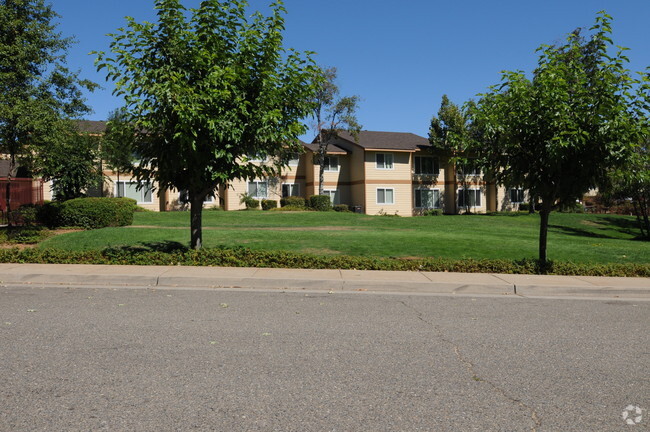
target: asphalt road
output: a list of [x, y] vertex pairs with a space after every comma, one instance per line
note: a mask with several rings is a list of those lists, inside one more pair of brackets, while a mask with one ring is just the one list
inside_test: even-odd
[[[649, 431], [650, 425], [650, 301], [540, 299], [446, 296], [256, 292], [205, 290], [165, 290], [12, 286], [0, 288], [0, 431], [550, 431]], [[643, 409], [640, 420], [634, 408], [627, 418], [640, 423], [627, 426], [621, 414], [630, 405]]]

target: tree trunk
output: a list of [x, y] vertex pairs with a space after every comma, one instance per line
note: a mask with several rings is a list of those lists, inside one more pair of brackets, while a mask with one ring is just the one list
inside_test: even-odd
[[531, 214], [535, 213], [535, 198], [531, 193], [529, 200], [529, 214]]
[[12, 223], [11, 210], [12, 212], [11, 203], [11, 190], [12, 172], [15, 167], [15, 159], [13, 153], [10, 158], [10, 162], [9, 169], [7, 175], [7, 181], [5, 193], [5, 198], [7, 217], [7, 222], [9, 227], [12, 227]]
[[539, 246], [539, 261], [542, 274], [547, 272], [547, 242], [548, 224], [549, 220], [550, 210], [544, 203], [540, 211], [540, 223]]
[[204, 196], [190, 192], [190, 210], [191, 220], [190, 224], [191, 228], [191, 243], [190, 245], [191, 249], [198, 250], [202, 248], [202, 213]]

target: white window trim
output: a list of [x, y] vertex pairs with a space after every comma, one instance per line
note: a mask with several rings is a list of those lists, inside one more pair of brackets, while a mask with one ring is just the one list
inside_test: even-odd
[[[338, 156], [325, 156], [325, 158], [329, 158], [331, 162], [331, 158], [335, 158], [337, 162], [336, 169], [332, 169], [331, 164], [331, 163], [329, 165], [325, 166], [324, 171], [327, 172], [339, 172], [340, 168], [340, 160]], [[325, 163], [325, 160], [323, 160], [323, 163]]]
[[[466, 189], [466, 190], [473, 191], [478, 191], [479, 195], [481, 199], [481, 205], [478, 206], [474, 205], [468, 206], [471, 208], [479, 208], [483, 207], [483, 200], [484, 202], [483, 196], [481, 192], [481, 188], [471, 187], [470, 187]], [[468, 207], [466, 205], [460, 206], [458, 197], [459, 197], [461, 192], [465, 190], [465, 189], [463, 188], [459, 188], [457, 194], [457, 205], [460, 207], [464, 208]]]
[[[439, 197], [439, 203], [441, 199], [441, 193], [439, 188], [416, 188], [414, 192], [414, 206], [416, 201], [415, 196], [418, 193], [416, 192], [422, 190], [433, 191], [438, 191]], [[439, 206], [429, 207], [414, 207], [417, 209], [441, 209], [442, 207], [440, 204]]]
[[[440, 167], [439, 158], [435, 156], [431, 156], [415, 155], [413, 161], [413, 172], [415, 175], [422, 176], [430, 176], [439, 175], [440, 173]], [[416, 170], [416, 165], [415, 160], [416, 158], [427, 159], [432, 159], [433, 161], [433, 172], [431, 173], [417, 173]], [[438, 166], [438, 170], [435, 169], [437, 164]]]
[[[125, 184], [127, 183], [142, 184], [147, 182], [142, 182], [134, 180], [120, 180], [113, 183], [115, 184], [114, 191], [114, 196], [118, 198], [118, 184], [120, 183]], [[151, 201], [141, 201], [137, 200], [137, 205], [144, 204], [153, 204], [154, 200], [154, 192], [152, 187], [151, 196]], [[141, 193], [141, 197], [144, 198], [144, 187], [137, 191]], [[122, 188], [125, 189], [125, 187]]]
[[[258, 200], [267, 199], [268, 199], [269, 192], [268, 187], [269, 187], [268, 182], [267, 180], [255, 180], [251, 181], [247, 181], [247, 191], [248, 193], [250, 183], [254, 183], [258, 184], [262, 183], [266, 183], [266, 196], [258, 196], [256, 195], [251, 197]], [[255, 188], [259, 191], [259, 187]]]
[[[375, 156], [375, 168], [379, 170], [394, 170], [395, 164], [395, 160], [393, 153], [376, 153]], [[384, 157], [384, 167], [379, 167], [378, 163], [378, 159], [377, 161], [379, 155], [383, 155]], [[391, 161], [391, 165], [390, 168], [385, 168], [386, 162], [386, 156], [390, 156]]]
[[[395, 203], [395, 189], [391, 187], [377, 187], [376, 190], [375, 197], [377, 206], [378, 205], [394, 205]], [[392, 192], [393, 201], [389, 203], [390, 202], [386, 202], [382, 203], [378, 202], [378, 191], [380, 190], [385, 190], [383, 191], [391, 190]], [[384, 195], [385, 197], [385, 192]]]
[[281, 188], [281, 192], [282, 194], [285, 185], [287, 185], [292, 186], [292, 190], [293, 188], [297, 189], [297, 191], [298, 195], [288, 195], [288, 197], [291, 196], [300, 196], [300, 183], [282, 183]]
[[[323, 193], [328, 195], [332, 204], [333, 205], [340, 204], [340, 199], [339, 200], [339, 202], [336, 202], [336, 196], [338, 195], [339, 197], [340, 198], [340, 194], [338, 189], [325, 189], [324, 188]], [[332, 199], [332, 194], [334, 195], [334, 199]]]
[[289, 159], [288, 164], [288, 166], [299, 166], [301, 154], [300, 153], [296, 153], [291, 155], [293, 158], [293, 156], [297, 156], [297, 158], [295, 159]]

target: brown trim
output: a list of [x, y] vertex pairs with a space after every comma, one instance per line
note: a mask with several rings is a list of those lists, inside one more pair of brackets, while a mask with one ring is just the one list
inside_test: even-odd
[[378, 185], [405, 184], [409, 184], [409, 185], [413, 182], [410, 180], [382, 180], [366, 179], [366, 180], [362, 182], [366, 184]]
[[290, 177], [286, 175], [282, 176], [280, 176], [280, 179], [284, 181], [287, 180], [305, 180], [306, 176], [302, 175], [300, 176]]

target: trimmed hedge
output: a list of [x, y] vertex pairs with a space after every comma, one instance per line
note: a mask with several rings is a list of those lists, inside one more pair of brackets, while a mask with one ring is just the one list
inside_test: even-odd
[[349, 207], [347, 204], [338, 204], [333, 206], [333, 210], [337, 212], [350, 212]]
[[281, 207], [291, 206], [292, 207], [305, 207], [305, 199], [301, 197], [295, 196], [288, 196], [290, 197], [285, 197], [281, 198], [280, 203]]
[[313, 195], [309, 197], [309, 206], [315, 210], [320, 211], [328, 211], [332, 209], [332, 204], [329, 196], [325, 195]]
[[[532, 259], [516, 260], [476, 260], [472, 259], [456, 260], [434, 258], [422, 259], [378, 258], [338, 255], [339, 256], [321, 256], [279, 251], [257, 251], [246, 248], [210, 248], [197, 251], [185, 249], [181, 244], [176, 247], [160, 244], [159, 246], [114, 248], [97, 251], [74, 252], [55, 250], [23, 249], [0, 249], [0, 263], [45, 263], [78, 264], [153, 265], [216, 266], [284, 268], [378, 270], [453, 272], [517, 274], [542, 274], [538, 261]], [[645, 277], [650, 277], [650, 264], [588, 264], [565, 262], [550, 262], [545, 274], [562, 275]]]
[[271, 200], [265, 199], [261, 201], [261, 204], [262, 210], [270, 210], [274, 208], [277, 208], [277, 201], [275, 200]]
[[39, 211], [39, 221], [50, 228], [63, 226], [70, 227], [80, 227], [86, 229], [92, 229], [131, 225], [133, 221], [133, 215], [136, 209], [136, 201], [131, 198], [79, 198], [61, 202], [52, 202], [44, 205]]

